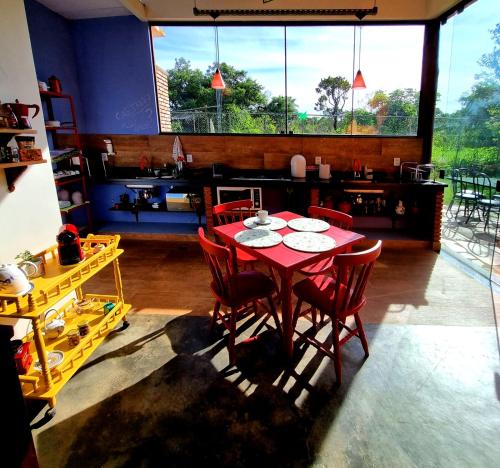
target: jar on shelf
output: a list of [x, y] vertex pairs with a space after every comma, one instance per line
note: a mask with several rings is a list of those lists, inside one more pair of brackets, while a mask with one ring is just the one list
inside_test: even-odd
[[82, 321], [78, 322], [78, 331], [80, 336], [82, 337], [87, 335], [90, 331], [90, 326], [88, 320], [80, 320]]
[[69, 346], [73, 347], [78, 345], [80, 341], [80, 333], [78, 329], [72, 329], [67, 332], [67, 337]]

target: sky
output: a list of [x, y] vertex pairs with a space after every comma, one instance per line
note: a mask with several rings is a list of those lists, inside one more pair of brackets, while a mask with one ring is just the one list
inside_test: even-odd
[[[286, 28], [288, 95], [296, 99], [300, 113], [319, 114], [314, 108], [318, 96], [315, 89], [322, 78], [341, 75], [352, 83], [353, 75], [353, 52], [355, 60], [354, 73], [360, 66], [368, 89], [354, 91], [354, 107], [366, 107], [368, 99], [377, 89], [389, 92], [398, 88], [420, 89], [421, 64], [424, 30], [424, 26], [364, 26], [360, 28], [351, 26], [300, 26]], [[500, 14], [491, 14], [499, 11], [497, 0], [479, 0], [466, 9], [464, 13], [451, 19], [443, 26], [441, 35], [439, 92], [441, 96], [439, 107], [444, 111], [452, 112], [460, 107], [459, 98], [474, 83], [474, 75], [482, 71], [477, 63], [482, 54], [493, 50], [490, 31], [499, 20]], [[263, 85], [269, 96], [285, 95], [285, 27], [239, 27], [219, 27], [219, 52], [221, 61], [248, 72], [249, 76]], [[215, 60], [216, 52], [213, 27], [196, 27], [164, 26], [165, 37], [154, 39], [155, 59], [157, 64], [166, 69], [174, 68], [175, 58], [183, 57], [190, 61], [192, 67], [205, 71]], [[351, 106], [351, 92], [344, 109], [349, 110]], [[356, 47], [353, 51], [354, 34], [356, 35]], [[361, 54], [359, 55], [360, 33], [361, 37]]]
[[452, 112], [460, 108], [459, 98], [471, 88], [475, 81], [475, 76], [484, 70], [479, 66], [478, 61], [484, 53], [490, 53], [493, 49], [493, 43], [491, 31], [500, 20], [500, 0], [478, 0], [467, 8], [462, 14], [453, 17], [441, 28], [440, 41], [439, 72], [438, 91], [441, 96], [437, 106], [444, 112]]

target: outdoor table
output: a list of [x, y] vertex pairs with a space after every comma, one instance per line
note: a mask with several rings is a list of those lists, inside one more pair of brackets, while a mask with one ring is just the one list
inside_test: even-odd
[[[364, 239], [363, 235], [331, 226], [328, 230], [320, 233], [333, 238], [336, 243], [335, 247], [325, 252], [313, 253], [303, 252], [289, 248], [282, 243], [272, 247], [262, 248], [252, 248], [237, 242], [234, 238], [235, 234], [246, 229], [242, 221], [214, 227], [215, 234], [233, 250], [233, 258], [236, 259], [235, 248], [237, 247], [255, 257], [273, 268], [279, 273], [281, 281], [280, 293], [281, 297], [283, 344], [285, 351], [290, 358], [293, 353], [293, 344], [292, 297], [292, 278], [294, 272], [328, 257], [347, 251], [351, 246]], [[301, 216], [292, 212], [284, 211], [271, 216], [281, 218], [287, 221]], [[295, 231], [287, 226], [276, 231], [283, 236]]]

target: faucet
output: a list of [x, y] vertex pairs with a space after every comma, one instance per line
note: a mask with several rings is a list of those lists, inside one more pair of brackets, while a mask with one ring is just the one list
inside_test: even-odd
[[415, 161], [405, 161], [400, 163], [400, 180], [402, 180], [402, 178], [405, 165], [406, 166], [414, 165], [416, 169], [419, 163]]
[[435, 168], [434, 164], [428, 163], [426, 164], [418, 164], [416, 167], [416, 180], [421, 180], [425, 178], [426, 180], [430, 178], [432, 172], [433, 173], [434, 171], [434, 182], [435, 180], [435, 173], [434, 168]]

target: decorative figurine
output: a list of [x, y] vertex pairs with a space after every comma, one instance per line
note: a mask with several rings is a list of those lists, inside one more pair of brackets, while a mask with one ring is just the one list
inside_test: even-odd
[[405, 208], [401, 199], [400, 201], [399, 199], [398, 204], [395, 209], [396, 214], [399, 215], [404, 215], [405, 213]]

